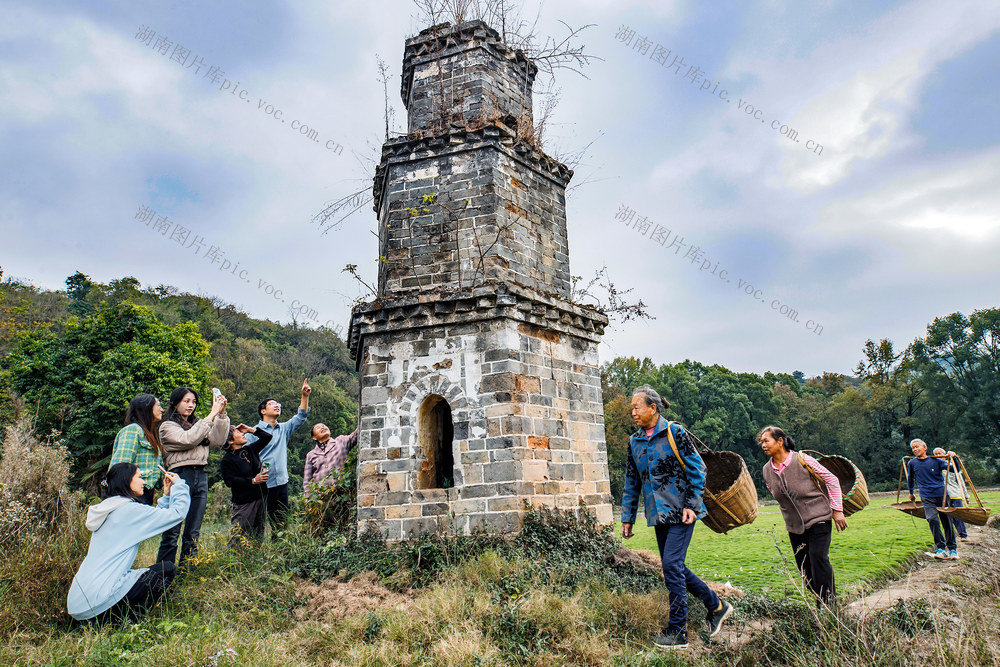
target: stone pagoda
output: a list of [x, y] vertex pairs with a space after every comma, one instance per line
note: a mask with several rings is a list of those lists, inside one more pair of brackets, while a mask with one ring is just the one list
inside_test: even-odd
[[587, 508], [604, 524], [612, 519], [597, 345], [608, 319], [598, 311], [572, 303], [564, 190], [574, 172], [539, 149], [532, 133], [532, 87], [537, 68], [524, 54], [505, 46], [498, 33], [481, 21], [431, 27], [405, 42], [401, 95], [408, 114], [408, 135], [385, 141], [374, 181], [374, 207], [378, 217], [380, 266], [376, 300], [354, 307], [347, 341], [361, 377], [358, 494], [359, 531], [373, 524], [389, 539], [405, 539], [440, 527], [465, 534], [481, 528], [516, 533], [526, 506]]

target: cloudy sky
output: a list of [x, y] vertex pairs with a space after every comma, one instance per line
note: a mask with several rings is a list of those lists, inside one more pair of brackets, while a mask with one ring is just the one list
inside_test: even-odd
[[[657, 319], [617, 326], [606, 335], [601, 359], [638, 354], [664, 363], [692, 359], [747, 371], [851, 372], [866, 337], [908, 343], [935, 317], [1000, 304], [1000, 4], [920, 2], [611, 2], [554, 0], [524, 5], [540, 36], [563, 37], [563, 25], [593, 24], [582, 40], [597, 60], [581, 75], [559, 73], [560, 104], [553, 113], [547, 147], [556, 156], [570, 156], [589, 146], [576, 171], [568, 203], [572, 273], [587, 276], [604, 265], [618, 287], [632, 287]], [[351, 301], [363, 293], [342, 268], [350, 262], [371, 282], [375, 275], [374, 213], [366, 211], [324, 235], [312, 220], [325, 204], [368, 186], [384, 131], [384, 98], [375, 58], [388, 62], [397, 129], [406, 117], [398, 95], [403, 41], [425, 26], [408, 0], [358, 2], [2, 2], [0, 30], [0, 264], [6, 274], [55, 290], [77, 269], [102, 282], [131, 274], [145, 285], [166, 284], [233, 302], [254, 316], [288, 322], [290, 305], [305, 306], [303, 324], [347, 324]]]

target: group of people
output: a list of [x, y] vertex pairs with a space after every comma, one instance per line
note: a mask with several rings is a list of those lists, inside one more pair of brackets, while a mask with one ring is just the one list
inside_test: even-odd
[[[117, 435], [105, 484], [105, 500], [89, 509], [86, 525], [93, 533], [89, 551], [73, 581], [67, 599], [70, 615], [79, 620], [135, 620], [160, 598], [176, 574], [175, 556], [183, 522], [180, 563], [193, 556], [206, 506], [208, 489], [206, 468], [210, 447], [226, 447], [220, 466], [223, 479], [232, 490], [233, 539], [260, 538], [268, 519], [274, 528], [283, 525], [289, 507], [287, 449], [290, 435], [307, 420], [311, 387], [304, 380], [298, 412], [280, 424], [281, 404], [268, 397], [257, 406], [261, 419], [255, 427], [230, 425], [225, 396], [215, 391], [208, 416], [197, 419], [198, 392], [186, 386], [173, 391], [165, 414], [155, 396], [140, 393], [128, 405], [124, 427]], [[687, 592], [705, 603], [710, 636], [715, 636], [734, 609], [684, 564], [696, 521], [708, 514], [703, 500], [707, 468], [685, 427], [662, 417], [669, 404], [648, 384], [632, 392], [631, 415], [639, 429], [629, 439], [622, 513], [622, 537], [631, 538], [641, 493], [648, 525], [654, 528], [670, 605], [668, 625], [654, 641], [658, 648], [673, 649], [687, 647]], [[829, 553], [833, 530], [847, 530], [839, 479], [814, 458], [796, 450], [794, 439], [777, 426], [766, 426], [757, 437], [767, 461], [763, 467], [764, 482], [780, 508], [799, 571], [819, 603], [832, 603], [837, 595]], [[907, 463], [910, 499], [917, 485], [939, 558], [957, 558], [956, 534], [965, 539], [965, 525], [937, 512], [939, 506], [961, 506], [962, 494], [952, 452], [934, 451], [939, 458], [928, 457], [926, 444], [918, 439], [910, 444], [915, 457]], [[310, 433], [316, 445], [306, 456], [302, 491], [331, 480], [357, 442], [358, 431], [334, 439], [328, 426], [318, 422]], [[155, 564], [149, 568], [131, 569], [142, 541], [163, 533]], [[154, 487], [162, 479], [163, 494], [154, 507]]]
[[[88, 553], [71, 584], [67, 600], [69, 615], [81, 621], [136, 620], [161, 597], [176, 575], [177, 543], [181, 540], [179, 566], [195, 554], [208, 499], [208, 474], [206, 470], [211, 448], [223, 447], [226, 451], [220, 462], [221, 477], [232, 492], [231, 519], [233, 524], [231, 546], [236, 547], [245, 539], [260, 539], [269, 521], [273, 529], [283, 527], [289, 507], [287, 447], [292, 434], [307, 420], [311, 390], [307, 378], [303, 381], [299, 407], [292, 419], [279, 423], [281, 404], [269, 396], [258, 404], [259, 422], [254, 428], [243, 424], [232, 426], [226, 411], [227, 398], [215, 389], [208, 415], [200, 419], [195, 415], [200, 395], [191, 387], [179, 387], [172, 392], [165, 412], [156, 397], [147, 393], [137, 395], [126, 408], [125, 425], [115, 437], [109, 469], [102, 485], [104, 500], [89, 508], [86, 525], [93, 533]], [[302, 491], [308, 494], [314, 485], [330, 484], [357, 442], [358, 431], [334, 439], [328, 426], [318, 422], [311, 431], [315, 446], [307, 455]], [[131, 569], [142, 541], [160, 534], [161, 538], [155, 564], [149, 568]], [[155, 488], [162, 478], [162, 496], [154, 507]]]
[[[715, 636], [733, 608], [723, 600], [684, 564], [696, 520], [708, 515], [703, 499], [707, 469], [688, 432], [678, 423], [667, 421], [662, 415], [670, 404], [647, 384], [634, 390], [631, 400], [631, 415], [639, 429], [629, 438], [622, 512], [622, 537], [632, 538], [640, 493], [643, 497], [646, 521], [655, 531], [670, 608], [668, 625], [654, 640], [656, 647], [667, 650], [687, 647], [687, 593], [691, 593], [706, 605], [709, 636]], [[795, 563], [818, 604], [834, 603], [836, 594], [834, 574], [829, 555], [833, 530], [847, 530], [839, 479], [813, 457], [796, 450], [794, 439], [778, 426], [766, 426], [756, 436], [768, 461], [762, 466], [765, 484], [777, 502], [792, 546]], [[952, 520], [936, 511], [947, 500], [953, 506], [961, 506], [961, 489], [953, 452], [934, 451], [947, 459], [927, 457], [924, 441], [914, 439], [908, 475], [911, 501], [915, 482], [918, 486], [940, 558], [957, 558]], [[955, 521], [958, 533], [964, 539], [965, 525]], [[945, 475], [950, 485], [945, 490]]]

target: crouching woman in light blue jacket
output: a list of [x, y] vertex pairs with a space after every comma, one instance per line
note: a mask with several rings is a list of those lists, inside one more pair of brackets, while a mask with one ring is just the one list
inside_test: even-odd
[[130, 462], [114, 464], [108, 471], [106, 497], [102, 502], [89, 508], [86, 525], [93, 533], [88, 552], [72, 582], [67, 599], [68, 612], [74, 619], [100, 623], [125, 620], [134, 622], [156, 603], [173, 580], [176, 569], [172, 562], [160, 562], [148, 568], [132, 569], [141, 542], [159, 534], [183, 520], [191, 503], [188, 485], [176, 474], [165, 473], [163, 485], [164, 492], [156, 507], [142, 504], [144, 483], [139, 468]]

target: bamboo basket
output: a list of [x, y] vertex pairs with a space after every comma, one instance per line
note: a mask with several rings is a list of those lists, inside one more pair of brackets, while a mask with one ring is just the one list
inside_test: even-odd
[[737, 454], [727, 451], [717, 452], [709, 450], [700, 453], [707, 469], [704, 501], [709, 514], [701, 520], [704, 524], [714, 531], [720, 533], [726, 533], [733, 528], [752, 523], [757, 516], [758, 500], [756, 489], [743, 458]]
[[890, 505], [893, 508], [918, 518], [925, 518], [922, 502], [920, 501], [906, 501], [902, 502], [897, 502]]
[[824, 455], [817, 452], [809, 452], [816, 455], [817, 461], [837, 477], [840, 484], [843, 500], [843, 511], [845, 518], [861, 510], [869, 504], [869, 495], [866, 481], [862, 472], [850, 459], [837, 455]]
[[[947, 507], [939, 508], [938, 511], [950, 517], [975, 525], [983, 526], [987, 524], [991, 510], [984, 507], [976, 489], [969, 476], [960, 457], [955, 456], [960, 471], [958, 479], [962, 482], [964, 501], [964, 507]], [[972, 507], [964, 487], [966, 480], [979, 507]], [[952, 467], [950, 466], [945, 479], [946, 497], [948, 482]]]
[[942, 508], [938, 508], [938, 512], [948, 515], [951, 519], [957, 519], [973, 525], [983, 526], [987, 524], [991, 511], [989, 508], [977, 507], [946, 507]]
[[[987, 524], [991, 512], [990, 508], [984, 507], [976, 489], [969, 476], [960, 457], [954, 457], [961, 471], [962, 481], [967, 482], [978, 507], [969, 507], [970, 499], [966, 496], [964, 500], [967, 506], [961, 508], [949, 507], [937, 507], [938, 512], [973, 525], [983, 526]], [[906, 462], [913, 457], [902, 457], [899, 480], [899, 489], [897, 493], [897, 503], [892, 504], [891, 507], [920, 518], [924, 518], [922, 502], [918, 501], [898, 502], [901, 494]], [[945, 478], [945, 489], [947, 490], [948, 477], [951, 473], [950, 468]], [[940, 455], [933, 458], [945, 458]]]

